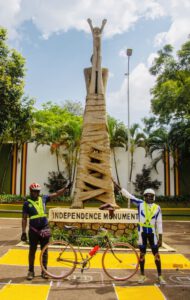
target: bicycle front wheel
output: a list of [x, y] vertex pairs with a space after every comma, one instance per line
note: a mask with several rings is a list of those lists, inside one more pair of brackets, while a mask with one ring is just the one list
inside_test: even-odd
[[[49, 243], [42, 249], [40, 257], [40, 264], [42, 269], [48, 276], [56, 279], [60, 279], [65, 278], [74, 272], [77, 262], [77, 257], [76, 252], [72, 246], [66, 242], [62, 241], [54, 241]], [[46, 270], [43, 264], [43, 260], [46, 255], [48, 256], [48, 269]]]
[[118, 281], [123, 281], [127, 280], [133, 276], [134, 276], [138, 269], [139, 263], [139, 257], [137, 252], [134, 247], [127, 243], [117, 243], [112, 245], [112, 248], [108, 247], [103, 254], [102, 259], [102, 263], [103, 269], [108, 276], [112, 279]]

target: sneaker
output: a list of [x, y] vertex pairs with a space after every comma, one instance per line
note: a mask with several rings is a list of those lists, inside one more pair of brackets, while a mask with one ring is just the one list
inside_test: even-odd
[[43, 279], [48, 279], [49, 278], [47, 274], [44, 272], [43, 273], [42, 271], [41, 276]]
[[140, 275], [138, 282], [140, 284], [144, 283], [147, 279], [148, 278], [144, 275]]
[[165, 285], [166, 283], [166, 282], [163, 277], [164, 276], [158, 276], [158, 282], [161, 284]]
[[29, 271], [27, 275], [27, 280], [32, 280], [33, 279], [35, 275], [34, 276], [34, 272], [30, 271]]

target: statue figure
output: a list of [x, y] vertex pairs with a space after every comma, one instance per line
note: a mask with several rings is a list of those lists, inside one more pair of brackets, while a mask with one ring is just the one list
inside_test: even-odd
[[92, 94], [96, 93], [97, 94], [104, 94], [104, 91], [102, 79], [101, 60], [101, 36], [105, 25], [107, 21], [105, 18], [104, 21], [103, 19], [101, 28], [97, 27], [94, 27], [93, 28], [91, 19], [87, 19], [88, 22], [93, 36], [93, 53], [91, 61], [92, 63], [91, 79], [90, 80], [89, 93]]
[[107, 204], [111, 203], [114, 206], [116, 206], [112, 178], [110, 161], [111, 157], [110, 144], [107, 123], [107, 119], [105, 97], [105, 93], [108, 76], [108, 68], [101, 68], [101, 36], [106, 22], [105, 18], [102, 22], [101, 28], [93, 27], [91, 19], [87, 19], [93, 35], [93, 52], [91, 60], [92, 66], [84, 69], [85, 81], [87, 90], [86, 103], [83, 121], [83, 127], [80, 145], [80, 151], [76, 175], [76, 182], [74, 194], [74, 200], [72, 204], [72, 208], [82, 208], [87, 200], [94, 199]]

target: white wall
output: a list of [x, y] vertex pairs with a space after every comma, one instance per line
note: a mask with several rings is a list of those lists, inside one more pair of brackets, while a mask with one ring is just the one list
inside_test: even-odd
[[[40, 146], [37, 149], [37, 153], [35, 150], [35, 143], [29, 143], [28, 145], [27, 158], [27, 167], [26, 186], [27, 188], [26, 193], [30, 193], [29, 192], [28, 188], [31, 183], [36, 182], [40, 184], [42, 188], [42, 193], [44, 194], [48, 193], [48, 189], [45, 187], [44, 183], [48, 183], [48, 173], [52, 171], [57, 171], [56, 155], [54, 154], [52, 155], [50, 151], [50, 147], [48, 145]], [[60, 165], [60, 169], [62, 172], [65, 168], [63, 162], [60, 158], [59, 161]]]
[[[46, 145], [38, 147], [37, 152], [35, 150], [35, 143], [29, 143], [28, 146], [27, 156], [26, 185], [26, 193], [29, 193], [28, 186], [33, 182], [38, 182], [42, 187], [42, 193], [44, 194], [48, 193], [48, 189], [43, 184], [48, 182], [48, 173], [52, 171], [57, 171], [56, 157], [54, 153], [53, 156], [50, 151], [50, 147]], [[115, 148], [118, 171], [120, 180], [121, 187], [127, 188], [128, 175], [127, 168], [127, 153], [124, 148]], [[132, 182], [134, 182], [137, 174], [141, 173], [144, 163], [148, 168], [151, 164], [151, 157], [145, 157], [145, 150], [142, 148], [137, 148], [134, 155], [134, 161], [132, 178]], [[161, 186], [157, 192], [157, 195], [164, 195], [164, 166], [161, 160], [157, 165], [158, 174], [155, 170], [151, 170], [151, 176], [152, 180], [156, 179], [162, 182]], [[171, 191], [171, 195], [175, 194], [174, 193], [174, 175], [173, 164], [173, 160], [171, 157], [170, 166], [170, 173]], [[20, 172], [21, 174], [20, 165], [20, 151], [18, 155], [17, 178], [17, 194], [20, 194]], [[111, 158], [111, 163], [113, 178], [117, 179], [116, 178], [113, 156], [113, 154]], [[65, 170], [65, 166], [63, 160], [60, 159], [60, 170], [63, 171]], [[132, 193], [135, 193], [134, 185], [132, 185]], [[157, 157], [155, 152], [153, 158]]]
[[[128, 160], [127, 153], [124, 148], [116, 148], [115, 150], [116, 154], [116, 158], [119, 176], [121, 186], [127, 189], [128, 173], [127, 164]], [[134, 154], [134, 160], [132, 178], [132, 182], [135, 182], [137, 173], [138, 174], [142, 174], [142, 169], [144, 164], [148, 167], [152, 166], [151, 165], [152, 160], [149, 156], [147, 157], [145, 156], [145, 152], [144, 148], [140, 147], [138, 148], [137, 148]], [[157, 169], [158, 173], [153, 168], [151, 171], [151, 176], [152, 180], [158, 179], [157, 180], [161, 181], [161, 185], [159, 189], [156, 191], [157, 195], [164, 195], [165, 190], [164, 177], [164, 165], [162, 161], [160, 160], [157, 165]], [[174, 193], [174, 177], [173, 164], [173, 160], [174, 159], [170, 158], [170, 167], [171, 195], [175, 194]], [[113, 176], [116, 180], [116, 174], [114, 165], [113, 154], [111, 163]], [[132, 183], [132, 193], [136, 192], [135, 191], [134, 185]], [[155, 150], [153, 155], [153, 159], [155, 158], [157, 154]]]

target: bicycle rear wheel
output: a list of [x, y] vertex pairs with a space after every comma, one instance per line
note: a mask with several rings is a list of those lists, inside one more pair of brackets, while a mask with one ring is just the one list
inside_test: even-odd
[[112, 279], [118, 281], [123, 281], [127, 280], [133, 276], [134, 276], [138, 269], [139, 263], [139, 257], [137, 252], [134, 247], [127, 243], [117, 243], [112, 245], [112, 248], [108, 247], [103, 254], [102, 259], [102, 263], [103, 269], [108, 276]]
[[[75, 251], [73, 247], [69, 244], [63, 241], [54, 241], [49, 243], [42, 249], [40, 257], [40, 264], [43, 271], [49, 276], [56, 279], [66, 278], [68, 276], [72, 273], [73, 273], [76, 267], [77, 261], [77, 256]], [[46, 255], [46, 251], [48, 251], [48, 270], [45, 269], [43, 265], [43, 255]]]

